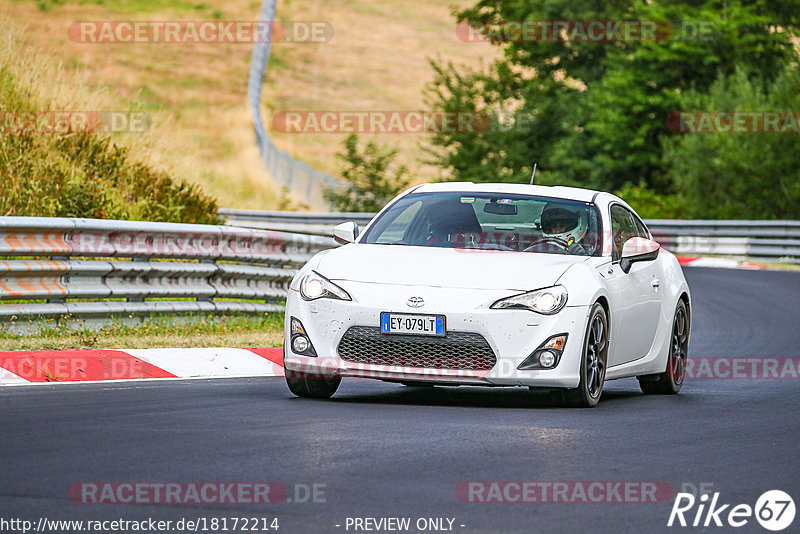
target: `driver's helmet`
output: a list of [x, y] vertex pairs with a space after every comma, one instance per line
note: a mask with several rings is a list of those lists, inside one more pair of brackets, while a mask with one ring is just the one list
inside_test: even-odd
[[588, 229], [588, 221], [584, 210], [566, 207], [562, 204], [548, 203], [543, 210], [540, 219], [542, 233], [545, 237], [557, 239], [564, 242], [568, 246], [579, 244], [586, 234]]

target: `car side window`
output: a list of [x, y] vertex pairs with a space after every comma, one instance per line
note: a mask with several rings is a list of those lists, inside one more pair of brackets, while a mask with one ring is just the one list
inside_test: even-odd
[[612, 261], [617, 261], [621, 259], [623, 245], [628, 239], [638, 236], [638, 230], [635, 223], [635, 219], [628, 210], [619, 205], [613, 205], [611, 208], [611, 222], [613, 238], [612, 253]]
[[643, 224], [636, 216], [631, 216], [636, 230], [636, 236], [646, 239], [649, 239], [649, 235], [647, 230]]

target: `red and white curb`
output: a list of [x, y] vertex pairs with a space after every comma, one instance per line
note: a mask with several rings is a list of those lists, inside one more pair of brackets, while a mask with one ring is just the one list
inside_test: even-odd
[[265, 376], [284, 376], [282, 347], [262, 348], [170, 348], [148, 349], [40, 351], [22, 351], [0, 352], [0, 385], [19, 385], [39, 383], [83, 382], [153, 379]]
[[722, 268], [738, 269], [761, 270], [765, 270], [764, 266], [737, 260], [725, 258], [707, 257], [690, 257], [678, 256], [679, 263], [683, 266], [701, 267]]

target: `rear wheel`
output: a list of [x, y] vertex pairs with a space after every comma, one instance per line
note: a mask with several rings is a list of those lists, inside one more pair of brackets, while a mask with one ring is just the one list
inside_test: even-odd
[[583, 347], [580, 371], [580, 382], [577, 388], [562, 392], [564, 403], [569, 406], [576, 407], [595, 407], [599, 401], [602, 393], [606, 371], [608, 348], [608, 322], [605, 310], [599, 303], [595, 303], [590, 314]]
[[320, 375], [286, 370], [286, 380], [288, 387], [293, 394], [299, 397], [308, 398], [330, 398], [338, 388], [341, 381], [340, 377]]
[[686, 306], [683, 300], [679, 300], [673, 322], [670, 351], [667, 361], [665, 372], [654, 375], [649, 375], [638, 377], [641, 390], [646, 394], [677, 394], [681, 389], [685, 377], [686, 365], [688, 358], [688, 343], [690, 328], [689, 317]]

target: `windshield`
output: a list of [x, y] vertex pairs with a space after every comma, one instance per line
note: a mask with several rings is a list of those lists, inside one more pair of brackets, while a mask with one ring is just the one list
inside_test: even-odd
[[600, 231], [601, 225], [599, 211], [592, 203], [561, 199], [514, 194], [441, 192], [437, 193], [412, 193], [400, 199], [378, 217], [359, 242], [369, 244], [384, 244], [488, 250], [500, 250], [593, 256], [601, 253]]

